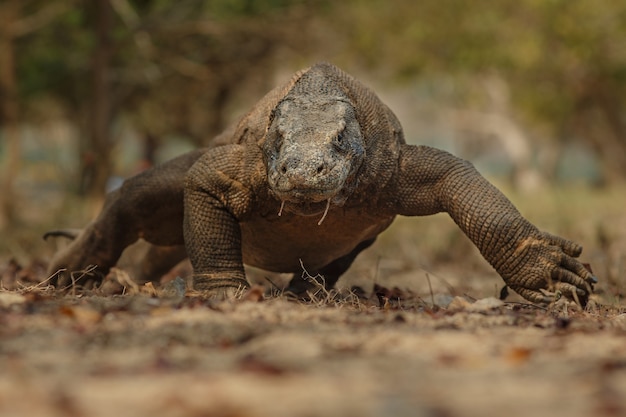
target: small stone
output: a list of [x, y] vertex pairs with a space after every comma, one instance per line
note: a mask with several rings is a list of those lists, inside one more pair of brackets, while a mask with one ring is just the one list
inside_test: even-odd
[[184, 279], [179, 276], [173, 280], [164, 285], [162, 289], [159, 292], [159, 296], [165, 298], [184, 298], [186, 291], [186, 283]]
[[436, 306], [442, 308], [448, 308], [451, 303], [454, 299], [455, 297], [452, 296], [448, 294], [441, 294], [439, 293], [434, 295], [434, 306]]

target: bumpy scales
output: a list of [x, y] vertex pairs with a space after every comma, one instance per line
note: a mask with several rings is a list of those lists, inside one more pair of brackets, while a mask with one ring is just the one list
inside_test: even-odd
[[[322, 63], [297, 73], [290, 81], [267, 94], [239, 123], [215, 139], [214, 146], [188, 153], [125, 181], [120, 189], [109, 194], [102, 212], [50, 264], [49, 272], [80, 270], [95, 264], [102, 275], [115, 265], [123, 250], [141, 237], [153, 245], [143, 265], [141, 279], [153, 279], [188, 255], [194, 270], [194, 288], [208, 295], [228, 296], [235, 288], [247, 286], [243, 263], [271, 271], [296, 273], [289, 288], [299, 292], [307, 288], [299, 273], [303, 264], [310, 273], [323, 275], [327, 286], [332, 287], [361, 251], [371, 245], [379, 234], [388, 227], [396, 215], [419, 216], [447, 212], [511, 288], [530, 301], [545, 302], [547, 292], [558, 292], [586, 303], [595, 279], [576, 259], [583, 250], [579, 245], [541, 231], [524, 219], [504, 195], [491, 185], [469, 163], [436, 148], [405, 145], [402, 129], [394, 114], [367, 88], [334, 66]], [[59, 285], [68, 283], [68, 272], [57, 274]]]

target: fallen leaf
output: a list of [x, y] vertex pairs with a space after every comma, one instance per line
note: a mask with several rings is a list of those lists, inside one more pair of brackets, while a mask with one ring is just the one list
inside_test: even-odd
[[157, 291], [152, 282], [148, 282], [142, 286], [140, 290], [140, 293], [151, 296], [156, 297], [157, 295]]
[[263, 286], [259, 285], [254, 285], [246, 291], [246, 292], [242, 297], [241, 299], [245, 301], [260, 302], [264, 300], [264, 296], [265, 290]]
[[271, 376], [277, 376], [285, 374], [285, 370], [273, 364], [256, 357], [253, 355], [248, 355], [241, 359], [239, 365], [242, 370], [253, 373]]
[[125, 288], [125, 294], [136, 294], [140, 292], [140, 288], [132, 279], [127, 272], [117, 267], [113, 267], [110, 271], [108, 277], [118, 282], [121, 286]]
[[459, 296], [455, 296], [451, 302], [449, 304], [447, 309], [453, 311], [465, 311], [470, 309], [471, 307], [471, 303], [464, 298]]
[[533, 352], [532, 349], [525, 347], [514, 347], [505, 353], [504, 358], [509, 364], [515, 366], [519, 366], [527, 362], [530, 358]]
[[102, 318], [102, 314], [99, 312], [90, 308], [83, 307], [79, 306], [61, 306], [59, 309], [60, 314], [73, 319], [77, 322], [82, 325], [92, 325], [98, 323]]

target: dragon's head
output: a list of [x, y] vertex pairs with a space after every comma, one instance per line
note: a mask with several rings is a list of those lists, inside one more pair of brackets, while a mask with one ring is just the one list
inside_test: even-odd
[[365, 158], [365, 145], [354, 107], [346, 97], [340, 95], [319, 93], [310, 95], [289, 95], [279, 102], [271, 114], [269, 126], [262, 145], [267, 166], [267, 175], [270, 189], [287, 211], [303, 215], [314, 215], [328, 209], [331, 205], [342, 206], [357, 185], [357, 173]]

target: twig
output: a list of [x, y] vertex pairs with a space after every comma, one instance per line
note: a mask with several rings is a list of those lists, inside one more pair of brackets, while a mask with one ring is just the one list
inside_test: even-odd
[[432, 306], [433, 307], [435, 307], [435, 302], [434, 295], [432, 287], [430, 278], [428, 273], [425, 273], [429, 288], [431, 298]]
[[[83, 270], [70, 273], [70, 277], [72, 281], [73, 282], [69, 285], [61, 289], [63, 291], [69, 289], [71, 286], [72, 290], [72, 295], [75, 295], [76, 282], [80, 280], [84, 277], [91, 274], [93, 271], [97, 269], [97, 265], [91, 265], [89, 266]], [[75, 276], [78, 275], [78, 277]]]
[[519, 305], [521, 306], [534, 308], [543, 310], [547, 312], [549, 311], [549, 309], [545, 307], [538, 305], [530, 303], [519, 302], [515, 301], [505, 301], [505, 304], [510, 305]]
[[267, 276], [265, 276], [264, 279], [270, 283], [272, 287], [278, 291], [281, 291], [281, 288], [277, 285]]

